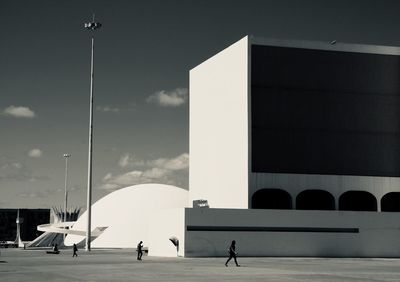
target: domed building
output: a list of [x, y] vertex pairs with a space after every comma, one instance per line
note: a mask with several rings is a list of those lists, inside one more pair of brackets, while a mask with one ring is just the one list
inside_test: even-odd
[[[99, 235], [94, 235], [91, 244], [92, 248], [135, 248], [139, 241], [143, 241], [145, 247], [148, 247], [150, 237], [149, 232], [152, 220], [160, 214], [176, 209], [181, 209], [188, 206], [188, 191], [174, 186], [161, 184], [141, 184], [120, 189], [107, 195], [92, 205], [92, 219], [91, 223], [92, 229]], [[159, 239], [164, 241], [165, 248], [172, 255], [176, 255], [176, 246], [171, 242], [171, 238], [179, 238], [181, 234], [173, 233], [166, 233], [163, 239], [161, 235]], [[86, 230], [87, 222], [87, 213], [84, 212], [70, 230], [72, 232]], [[65, 241], [67, 246], [84, 242], [84, 232], [80, 235], [68, 234]], [[174, 221], [174, 218], [170, 218], [171, 225]]]

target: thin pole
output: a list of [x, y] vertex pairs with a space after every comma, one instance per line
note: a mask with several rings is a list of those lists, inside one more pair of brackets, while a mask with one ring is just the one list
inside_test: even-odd
[[91, 239], [91, 211], [92, 189], [92, 150], [93, 128], [93, 103], [94, 81], [94, 36], [92, 36], [91, 44], [91, 73], [90, 96], [90, 111], [89, 134], [89, 143], [88, 166], [88, 171], [87, 194], [87, 219], [86, 242], [86, 248], [85, 246], [86, 251], [90, 251], [91, 249], [90, 243]]
[[[68, 170], [68, 159], [69, 155], [68, 154], [64, 154], [65, 160], [65, 189], [64, 206], [64, 214], [63, 218], [65, 223], [67, 220], [67, 199], [68, 195], [67, 192], [67, 188]], [[65, 243], [65, 238], [66, 234], [64, 232], [63, 237]]]

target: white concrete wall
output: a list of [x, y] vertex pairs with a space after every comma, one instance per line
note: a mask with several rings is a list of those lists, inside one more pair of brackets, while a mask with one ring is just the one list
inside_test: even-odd
[[305, 256], [340, 257], [400, 257], [400, 213], [353, 212], [347, 211], [311, 211], [277, 210], [210, 209], [186, 209], [185, 222], [186, 226], [222, 226], [279, 227], [309, 227], [332, 228], [359, 228], [359, 233], [283, 232], [252, 232], [232, 231], [228, 232], [222, 231], [186, 231], [185, 256], [227, 256], [227, 250], [232, 240], [236, 240], [239, 256]]
[[204, 62], [190, 71], [190, 149], [189, 194], [190, 202], [199, 199], [207, 199], [210, 207], [227, 208], [248, 208], [248, 202], [248, 77], [248, 37], [246, 37]]
[[[156, 256], [171, 257], [184, 256], [184, 247], [185, 243], [184, 232], [184, 209], [183, 208], [179, 209], [169, 209], [161, 210], [156, 213], [150, 218], [149, 223], [148, 241], [149, 251], [149, 256]], [[175, 247], [168, 238], [175, 237], [179, 239], [179, 248]]]

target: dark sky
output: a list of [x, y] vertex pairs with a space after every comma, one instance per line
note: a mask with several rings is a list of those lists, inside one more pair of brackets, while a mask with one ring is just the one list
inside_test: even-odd
[[94, 173], [94, 200], [118, 188], [141, 182], [156, 182], [169, 183], [188, 188], [188, 111], [187, 94], [189, 70], [246, 35], [287, 39], [330, 41], [334, 39], [340, 42], [400, 46], [400, 1], [228, 1], [223, 0], [195, 1], [40, 1], [15, 1], [1, 0], [0, 5], [0, 127], [2, 134], [0, 140], [0, 207], [39, 207], [62, 205], [64, 184], [64, 162], [62, 154], [71, 153], [69, 183], [71, 205], [84, 206], [86, 193], [90, 48], [90, 37], [83, 25], [94, 13], [103, 26], [96, 34], [96, 51]]

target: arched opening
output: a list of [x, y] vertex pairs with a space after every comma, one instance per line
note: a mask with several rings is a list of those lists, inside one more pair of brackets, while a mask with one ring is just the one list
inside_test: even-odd
[[381, 211], [386, 212], [400, 212], [400, 192], [391, 192], [384, 195], [381, 200]]
[[340, 196], [339, 201], [339, 210], [358, 211], [377, 211], [377, 201], [375, 197], [375, 196], [368, 192], [364, 191], [347, 191]]
[[280, 189], [276, 189], [270, 188], [272, 189], [262, 189], [255, 192], [252, 197], [252, 208], [255, 209], [292, 209], [292, 199], [290, 195], [287, 191]]
[[296, 209], [303, 210], [335, 210], [335, 199], [333, 195], [327, 191], [323, 190], [315, 189], [308, 189], [310, 190], [305, 190], [298, 194], [296, 198]]

